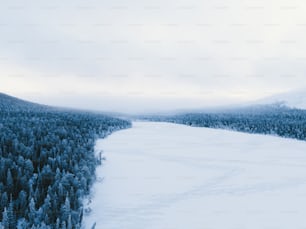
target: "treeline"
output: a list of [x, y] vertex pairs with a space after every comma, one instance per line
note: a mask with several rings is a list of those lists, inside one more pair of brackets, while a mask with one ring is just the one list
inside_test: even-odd
[[95, 179], [95, 169], [100, 159], [94, 156], [94, 147], [96, 138], [103, 138], [118, 129], [130, 127], [130, 122], [98, 114], [83, 112], [53, 109], [34, 105], [26, 105], [22, 104], [21, 108], [12, 106], [1, 106], [0, 115], [0, 210], [0, 228], [8, 229], [25, 228], [57, 228], [65, 229], [80, 228], [83, 214], [82, 203], [82, 198], [89, 193], [91, 186]]
[[269, 106], [260, 106], [241, 109], [236, 109], [213, 112], [213, 111], [208, 112], [190, 113], [174, 115], [145, 117], [145, 119], [155, 121], [163, 121], [199, 127], [204, 127], [225, 129], [229, 129], [242, 132], [253, 133], [277, 135], [278, 136], [302, 140], [306, 140], [306, 110], [292, 109], [284, 106], [274, 105]]

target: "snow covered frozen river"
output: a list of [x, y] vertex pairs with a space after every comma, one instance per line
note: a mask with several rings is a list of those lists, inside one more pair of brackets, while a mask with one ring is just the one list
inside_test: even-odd
[[100, 181], [94, 185], [92, 201], [89, 206], [93, 210], [89, 215], [85, 215], [84, 220], [86, 228], [90, 228], [96, 221], [96, 229], [244, 229], [306, 229], [306, 142], [270, 136], [254, 135], [222, 130], [191, 127], [167, 123], [141, 122], [134, 122], [132, 128], [114, 133], [107, 138], [97, 141], [96, 151], [103, 150], [106, 161], [97, 170], [97, 175]]

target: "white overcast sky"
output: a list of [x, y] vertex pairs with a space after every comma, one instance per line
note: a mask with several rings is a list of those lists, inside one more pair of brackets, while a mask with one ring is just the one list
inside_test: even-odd
[[191, 108], [250, 101], [297, 88], [306, 87], [306, 1], [302, 0], [196, 0], [165, 0], [149, 1], [131, 0], [121, 1], [63, 0], [43, 1], [39, 0], [19, 1], [0, 1], [0, 91], [34, 101], [48, 104], [101, 110], [130, 111], [143, 111], [164, 109]]

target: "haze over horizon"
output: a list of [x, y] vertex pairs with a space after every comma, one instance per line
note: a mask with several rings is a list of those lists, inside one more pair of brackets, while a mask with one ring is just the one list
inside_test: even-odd
[[217, 2], [184, 0], [174, 2], [169, 0], [152, 2], [135, 0], [126, 2], [118, 0], [109, 2], [76, 0], [44, 2], [36, 0], [26, 1], [15, 0], [2, 3], [0, 11], [0, 91], [24, 99], [44, 104], [98, 110], [125, 112], [136, 112], [181, 109], [190, 109], [213, 106], [234, 104], [257, 100], [272, 95], [306, 87], [305, 75], [306, 65], [305, 43], [306, 31], [306, 2], [296, 0], [292, 1], [234, 0], [236, 1], [218, 0]]

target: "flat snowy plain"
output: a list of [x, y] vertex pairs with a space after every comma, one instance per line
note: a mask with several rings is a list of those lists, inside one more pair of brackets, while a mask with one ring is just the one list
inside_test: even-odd
[[132, 128], [114, 133], [107, 138], [97, 142], [96, 151], [103, 150], [106, 161], [96, 170], [99, 181], [94, 184], [91, 202], [87, 207], [91, 208], [92, 212], [84, 217], [85, 228], [90, 228], [96, 221], [96, 229], [252, 229], [306, 229], [306, 142], [270, 136], [240, 133], [231, 131], [191, 127], [167, 123], [145, 122], [134, 122]]

